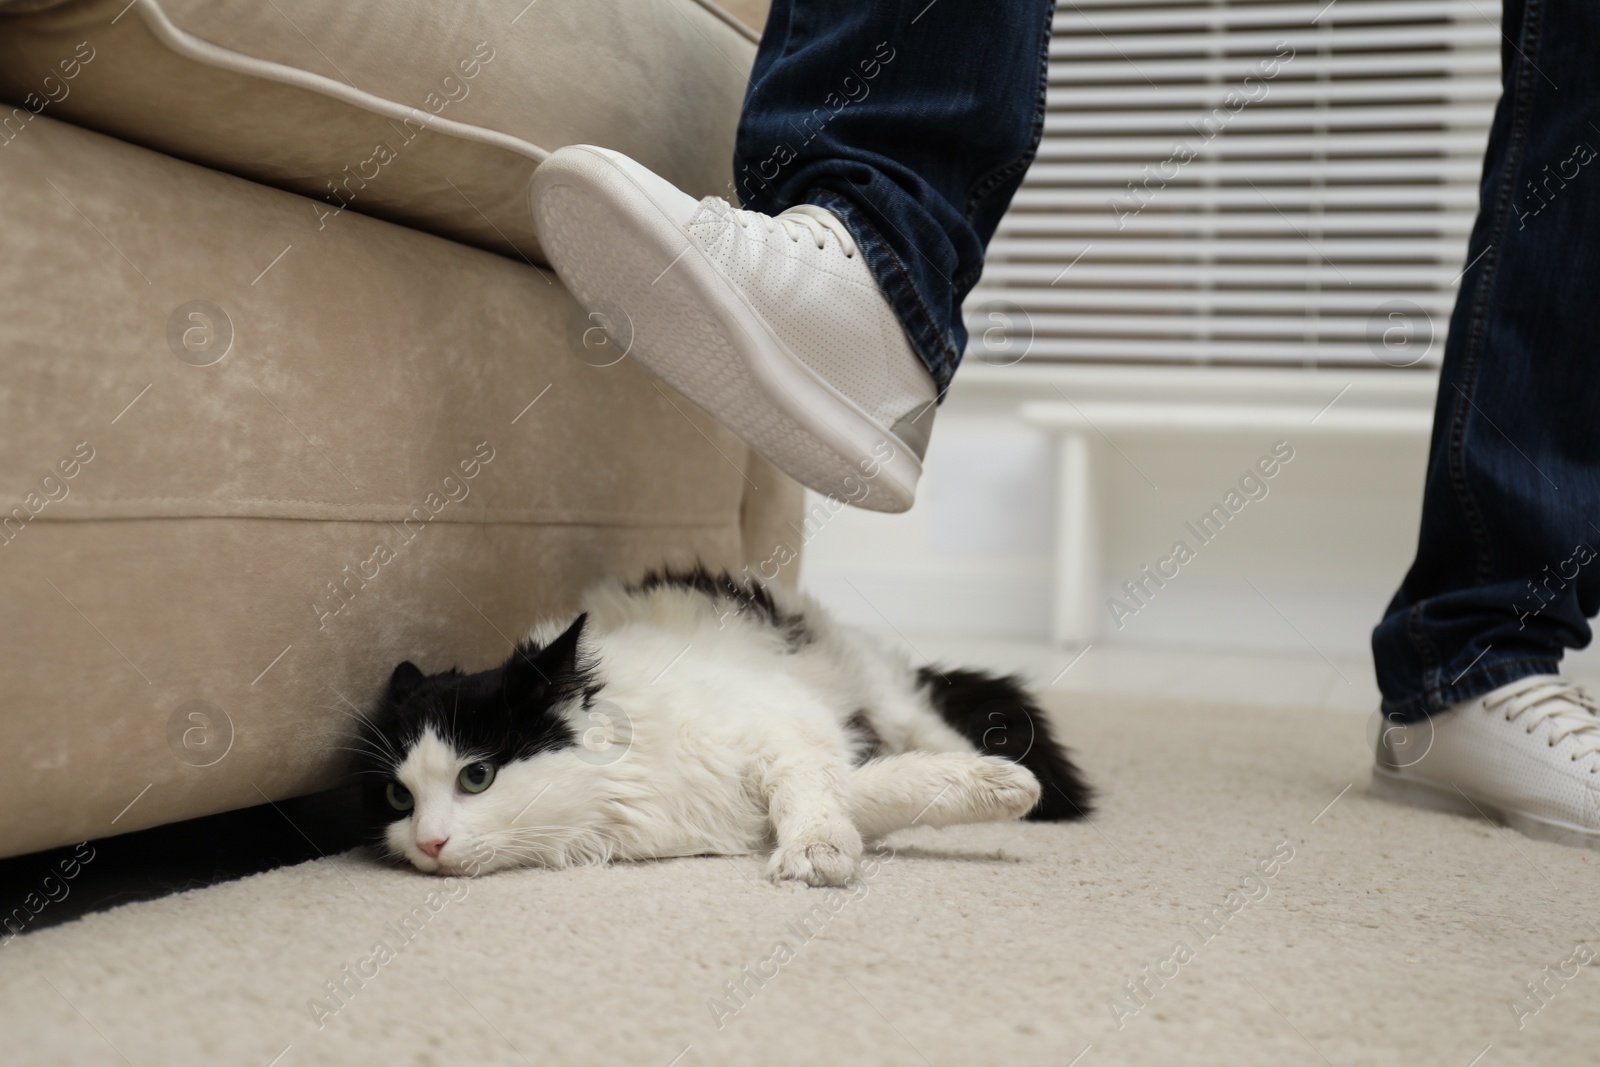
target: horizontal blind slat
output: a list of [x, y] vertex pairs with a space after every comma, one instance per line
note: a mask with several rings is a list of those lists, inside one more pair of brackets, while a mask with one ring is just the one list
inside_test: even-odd
[[[1277, 181], [1319, 178], [1329, 181], [1364, 179], [1387, 181], [1430, 179], [1476, 179], [1482, 168], [1477, 161], [1459, 158], [1416, 160], [1387, 158], [1266, 161], [1195, 160], [1187, 163], [1165, 157], [1152, 163], [1153, 174], [1168, 183], [1230, 180], [1237, 183], [1253, 182], [1262, 187]], [[1028, 174], [1034, 184], [1111, 184], [1111, 189], [1143, 176], [1142, 169], [1125, 163], [1074, 162], [1068, 163], [1036, 163]]]
[[1167, 56], [1206, 53], [1225, 41], [1228, 52], [1287, 57], [1281, 63], [1289, 66], [1300, 53], [1368, 50], [1425, 49], [1463, 49], [1495, 47], [1500, 39], [1497, 26], [1479, 20], [1475, 23], [1454, 23], [1431, 26], [1392, 26], [1324, 31], [1296, 29], [1282, 31], [1199, 34], [1168, 33], [1128, 34], [1111, 39], [1091, 31], [1080, 36], [1055, 34], [1047, 50], [1051, 60], [1089, 58], [1107, 61], [1116, 58], [1134, 60], [1146, 56]]
[[[1007, 237], [1003, 243], [1003, 258], [991, 258], [983, 279], [1020, 282], [1049, 273], [1055, 264], [1074, 262], [1138, 261], [1155, 258], [1177, 263], [1189, 258], [1203, 263], [1230, 259], [1260, 262], [1305, 258], [1307, 239], [1296, 233], [1283, 237], [1221, 237], [1123, 237], [1113, 242], [1099, 242], [1083, 237]], [[1460, 238], [1375, 237], [1319, 237], [1316, 252], [1335, 262], [1407, 259], [1411, 261], [1458, 262], [1468, 245]]]
[[[1499, 72], [1499, 59], [1489, 48], [1400, 54], [1360, 53], [1353, 55], [1301, 54], [1273, 80], [1286, 82], [1316, 78], [1351, 79], [1390, 75], [1417, 78], [1471, 77], [1497, 81]], [[1082, 61], [1055, 65], [1048, 76], [1051, 87], [1068, 87], [1081, 84], [1124, 83], [1146, 84], [1145, 77], [1160, 85], [1171, 83], [1240, 84], [1246, 76], [1258, 73], [1259, 57], [1247, 56], [1213, 59], [1188, 57], [1173, 59], [1143, 58], [1135, 71], [1125, 59], [1106, 62]]]
[[[1163, 311], [1199, 314], [1223, 312], [1248, 313], [1283, 311], [1328, 314], [1359, 312], [1366, 315], [1372, 309], [1371, 291], [1347, 288], [1284, 292], [1213, 289], [1176, 293], [1169, 290], [1139, 290], [1106, 288], [1006, 289], [981, 286], [973, 292], [972, 308], [979, 309], [988, 302], [1025, 302], [1030, 309], [1049, 311], [1071, 310], [1140, 312]], [[1453, 301], [1450, 295], [1431, 291], [1407, 294], [1406, 298], [1431, 314], [1449, 314]]]
[[[1288, 211], [1291, 206], [1320, 206], [1332, 208], [1383, 207], [1400, 210], [1414, 207], [1474, 211], [1478, 203], [1477, 190], [1458, 186], [1421, 185], [1380, 187], [1366, 184], [1346, 186], [1271, 187], [1270, 203]], [[1066, 215], [1081, 210], [1108, 211], [1115, 192], [1103, 187], [1079, 188], [1050, 187], [1022, 189], [1012, 202], [1012, 217], [1030, 218], [1042, 212], [1057, 212]], [[1161, 208], [1168, 210], [1223, 208], [1261, 209], [1264, 203], [1261, 192], [1250, 188], [1203, 186], [1198, 187], [1168, 186], [1162, 192]]]
[[1165, 213], [1149, 212], [1121, 219], [1109, 213], [1068, 217], [1024, 216], [1012, 215], [1005, 220], [1000, 233], [1011, 241], [1064, 235], [1081, 236], [1085, 239], [1152, 236], [1261, 236], [1286, 240], [1357, 234], [1369, 237], [1376, 234], [1394, 235], [1391, 239], [1400, 244], [1435, 236], [1456, 235], [1467, 236], [1474, 220], [1470, 212], [1450, 215], [1418, 212], [1397, 213], [1387, 216], [1351, 213], [1319, 214], [1295, 210], [1278, 213]]
[[1046, 107], [1058, 112], [1069, 109], [1100, 110], [1221, 111], [1206, 118], [1214, 123], [1232, 118], [1228, 112], [1230, 95], [1242, 108], [1313, 104], [1318, 106], [1350, 103], [1432, 101], [1493, 101], [1499, 97], [1499, 81], [1487, 78], [1432, 78], [1428, 79], [1349, 80], [1326, 82], [1263, 82], [1242, 92], [1234, 82], [1211, 85], [1117, 85], [1094, 89], [1073, 86], [1050, 88], [1046, 96]]
[[[1210, 141], [1189, 146], [1199, 159], [1221, 158], [1304, 157], [1313, 152], [1325, 157], [1382, 158], [1393, 155], [1425, 158], [1444, 157], [1479, 160], [1483, 150], [1483, 132], [1414, 131], [1403, 133], [1334, 132], [1319, 135], [1313, 139], [1303, 135], [1257, 134]], [[1073, 162], [1081, 160], [1116, 159], [1141, 164], [1165, 158], [1175, 149], [1172, 137], [1052, 136], [1041, 142], [1037, 158], [1042, 161]]]
[[[1311, 131], [1349, 129], [1368, 130], [1419, 127], [1435, 130], [1461, 128], [1488, 131], [1490, 108], [1481, 103], [1448, 103], [1431, 105], [1347, 106], [1321, 108], [1246, 108], [1234, 115], [1221, 135], [1235, 137], [1257, 130], [1291, 129]], [[1185, 114], [1165, 111], [1125, 112], [1079, 112], [1059, 110], [1046, 113], [1044, 131], [1046, 136], [1086, 131], [1115, 133], [1153, 130], [1189, 134], [1204, 114], [1201, 110]]]
[[1247, 4], [1225, 5], [1216, 4], [1144, 7], [1123, 4], [1092, 16], [1083, 13], [1079, 4], [1059, 5], [1053, 28], [1056, 33], [1111, 32], [1121, 30], [1175, 29], [1215, 30], [1264, 25], [1304, 27], [1316, 19], [1318, 24], [1336, 25], [1342, 22], [1380, 23], [1467, 20], [1494, 25], [1466, 0], [1389, 0], [1381, 3], [1341, 3], [1331, 7], [1324, 3]]
[[[1036, 337], [1029, 343], [1027, 359], [1034, 360], [1043, 358], [1064, 359], [1080, 362], [1096, 361], [1190, 363], [1244, 363], [1278, 365], [1285, 363], [1329, 365], [1369, 368], [1385, 365], [1376, 359], [1371, 345], [1360, 342], [1320, 342], [1302, 339], [1289, 341], [1256, 341], [1244, 339], [1201, 339], [1181, 341], [1134, 340], [1117, 338], [1071, 339]], [[1443, 342], [1442, 337], [1435, 335], [1424, 356], [1406, 366], [1429, 366], [1437, 363]]]

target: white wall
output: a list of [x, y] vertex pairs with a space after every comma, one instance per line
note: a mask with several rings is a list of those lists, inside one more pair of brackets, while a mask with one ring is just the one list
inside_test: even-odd
[[[869, 625], [916, 632], [1048, 639], [1055, 530], [1055, 451], [1050, 435], [1023, 424], [1015, 410], [1026, 399], [1060, 399], [1049, 377], [975, 365], [963, 369], [938, 416], [917, 506], [897, 517], [845, 509], [818, 525], [806, 549], [801, 582], [844, 617]], [[1119, 630], [1109, 611], [1102, 612], [1104, 642], [1267, 650], [1318, 651], [1332, 657], [1365, 655], [1369, 631], [1413, 557], [1427, 447], [1421, 440], [1342, 443], [1316, 439], [1294, 443], [1295, 456], [1269, 484], [1269, 494], [1246, 508]], [[1178, 537], [1197, 543], [1183, 527], [1217, 501], [1275, 442], [1258, 434], [1175, 441], [1121, 435], [1101, 450], [1104, 598], [1167, 552]], [[1351, 379], [1350, 373], [1285, 371], [1307, 386], [1307, 394], [1332, 397]], [[1167, 372], [1150, 368], [1152, 382]], [[1219, 367], [1201, 373], [1227, 376]]]

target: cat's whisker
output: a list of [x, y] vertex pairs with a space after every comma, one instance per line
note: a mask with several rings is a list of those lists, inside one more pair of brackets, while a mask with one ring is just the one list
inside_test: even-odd
[[370, 757], [376, 762], [398, 764], [402, 759], [402, 755], [395, 747], [392, 741], [381, 732], [371, 725], [365, 725], [344, 739], [350, 744], [343, 747], [351, 751], [357, 751], [349, 745], [361, 746], [360, 754]]
[[513, 834], [532, 831], [573, 831], [577, 830], [568, 824], [509, 824], [492, 832], [504, 834]]
[[491, 857], [502, 854], [510, 856], [525, 865], [530, 863], [557, 869], [571, 865], [567, 853], [563, 850], [551, 847], [524, 846], [509, 846], [491, 851]]
[[556, 827], [525, 834], [508, 835], [503, 837], [496, 836], [495, 840], [503, 840], [509, 843], [535, 843], [549, 841], [568, 841], [597, 836], [594, 831], [575, 827]]
[[379, 750], [345, 745], [334, 745], [335, 751], [343, 751], [351, 754], [360, 760], [379, 765], [375, 768], [357, 768], [351, 773], [375, 773], [387, 775], [392, 775], [395, 762], [391, 754]]
[[608, 862], [616, 851], [615, 843], [597, 829], [569, 826], [521, 826], [500, 829], [484, 835], [481, 841], [494, 853], [502, 853], [522, 859], [531, 859], [545, 866], [564, 867]]
[[333, 746], [347, 751], [377, 754], [390, 754], [387, 745], [380, 745], [371, 739], [363, 737], [348, 738], [351, 743]]

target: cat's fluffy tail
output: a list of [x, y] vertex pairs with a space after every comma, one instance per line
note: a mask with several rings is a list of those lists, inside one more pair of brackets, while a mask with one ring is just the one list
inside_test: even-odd
[[1093, 808], [1093, 792], [1063, 748], [1051, 736], [1047, 716], [1017, 678], [969, 670], [942, 670], [924, 666], [917, 671], [918, 680], [934, 711], [983, 754], [1004, 757], [1029, 769], [1039, 781], [1042, 791], [1039, 802], [1026, 816], [1029, 820], [1064, 821], [1085, 818]]

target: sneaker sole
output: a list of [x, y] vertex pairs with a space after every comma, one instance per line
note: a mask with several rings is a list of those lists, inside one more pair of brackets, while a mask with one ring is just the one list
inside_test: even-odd
[[1462, 792], [1451, 786], [1399, 775], [1380, 766], [1374, 766], [1368, 793], [1374, 797], [1423, 809], [1467, 816], [1473, 818], [1486, 818], [1509, 827], [1528, 837], [1600, 852], [1600, 832], [1504, 807], [1490, 800]]
[[659, 212], [628, 175], [598, 153], [577, 150], [541, 166], [529, 191], [542, 242], [559, 276], [585, 311], [626, 319], [628, 337], [613, 338], [634, 361], [697, 405], [764, 457], [809, 488], [871, 510], [900, 513], [911, 506], [922, 463], [907, 445], [797, 359], [676, 223]]

